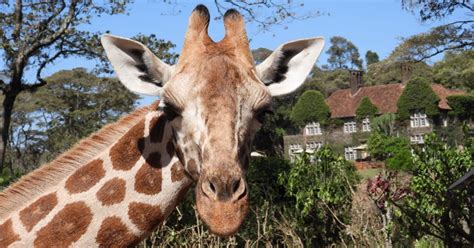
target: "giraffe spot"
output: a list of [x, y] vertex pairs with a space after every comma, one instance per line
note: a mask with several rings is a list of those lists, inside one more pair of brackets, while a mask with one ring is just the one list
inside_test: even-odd
[[105, 183], [99, 190], [96, 195], [99, 201], [105, 206], [113, 205], [114, 204], [119, 203], [124, 200], [126, 188], [126, 184], [125, 180], [118, 178], [113, 178]]
[[157, 194], [161, 192], [162, 177], [162, 173], [161, 168], [157, 168], [145, 162], [141, 168], [140, 168], [135, 176], [135, 182], [134, 187], [137, 192], [149, 195]]
[[174, 163], [171, 168], [171, 181], [173, 182], [180, 181], [184, 178], [185, 174], [184, 173], [184, 169], [180, 162], [178, 161]]
[[164, 217], [159, 206], [155, 206], [148, 204], [135, 202], [131, 202], [128, 209], [128, 214], [131, 221], [133, 223], [142, 231], [150, 232], [154, 230], [159, 224], [161, 224], [164, 219]]
[[113, 216], [107, 218], [103, 220], [96, 238], [96, 241], [99, 247], [134, 247], [139, 241], [139, 237], [135, 236], [126, 226], [119, 217]]
[[113, 168], [117, 170], [130, 170], [137, 162], [140, 158], [143, 150], [144, 150], [144, 130], [145, 124], [144, 119], [130, 129], [110, 150], [110, 156], [112, 163]]
[[150, 135], [150, 141], [153, 143], [157, 143], [155, 142], [161, 143], [163, 138], [165, 125], [166, 125], [166, 116], [163, 114], [158, 117], [155, 117], [151, 120], [150, 125], [150, 132], [149, 137]]
[[103, 161], [99, 159], [96, 159], [87, 164], [76, 171], [68, 178], [65, 184], [65, 188], [67, 189], [70, 194], [79, 193], [87, 191], [100, 181], [99, 180], [105, 176], [105, 171], [103, 168]]
[[194, 159], [190, 159], [187, 163], [187, 170], [189, 174], [193, 177], [193, 179], [197, 180], [199, 177], [199, 175], [197, 165]]
[[15, 242], [20, 240], [20, 239], [19, 235], [14, 232], [12, 223], [11, 219], [9, 219], [4, 222], [4, 223], [0, 225], [0, 247], [7, 247], [11, 244]]
[[166, 148], [167, 152], [168, 153], [170, 158], [174, 156], [175, 151], [175, 147], [172, 140], [170, 139], [167, 143], [167, 144]]
[[161, 160], [161, 154], [158, 152], [153, 152], [149, 154], [146, 159], [145, 159], [147, 163], [151, 166], [156, 168], [160, 168], [162, 167]]
[[43, 196], [33, 203], [27, 207], [20, 211], [20, 219], [23, 224], [28, 232], [41, 220], [57, 205], [58, 201], [56, 193], [53, 193]]
[[37, 232], [37, 236], [33, 244], [37, 247], [66, 247], [77, 241], [87, 230], [88, 227], [92, 220], [92, 214], [90, 208], [83, 202], [68, 203], [61, 211], [59, 211], [49, 223]]

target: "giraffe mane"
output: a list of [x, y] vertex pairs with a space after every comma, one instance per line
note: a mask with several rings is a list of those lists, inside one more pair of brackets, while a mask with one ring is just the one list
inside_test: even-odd
[[0, 192], [0, 220], [6, 218], [10, 212], [15, 210], [26, 202], [30, 201], [44, 192], [50, 187], [55, 185], [73, 172], [78, 168], [96, 158], [98, 154], [108, 148], [144, 117], [149, 112], [157, 109], [158, 105], [158, 101], [150, 105], [139, 108], [115, 122], [105, 126], [98, 131], [85, 138], [80, 141], [70, 149], [62, 154], [52, 161], [43, 165], [22, 177], [16, 182], [11, 185], [2, 192]]

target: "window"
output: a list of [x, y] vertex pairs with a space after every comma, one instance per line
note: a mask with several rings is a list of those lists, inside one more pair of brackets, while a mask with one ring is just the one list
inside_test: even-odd
[[302, 149], [302, 145], [300, 144], [290, 144], [289, 147], [289, 154], [291, 155], [296, 151]]
[[357, 122], [350, 121], [352, 122], [348, 122], [344, 123], [344, 133], [352, 133], [357, 132], [356, 123]]
[[345, 159], [348, 160], [356, 160], [357, 153], [355, 149], [352, 147], [345, 147]]
[[422, 111], [416, 110], [418, 111], [413, 112], [410, 117], [410, 123], [411, 127], [415, 128], [418, 127], [427, 127], [429, 126], [429, 122], [427, 118], [427, 115]]
[[305, 127], [305, 134], [308, 135], [320, 135], [322, 134], [320, 124], [319, 122], [314, 122], [307, 124]]
[[322, 142], [312, 141], [307, 143], [307, 148], [310, 149], [317, 150], [321, 148], [322, 146]]
[[370, 120], [369, 118], [365, 118], [364, 120], [363, 118], [362, 125], [362, 131], [365, 132], [369, 132], [371, 131]]
[[423, 134], [417, 134], [410, 136], [410, 140], [412, 144], [424, 144]]

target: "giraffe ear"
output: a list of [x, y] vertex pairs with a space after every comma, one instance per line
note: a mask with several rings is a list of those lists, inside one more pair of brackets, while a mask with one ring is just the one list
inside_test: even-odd
[[149, 49], [139, 42], [107, 34], [102, 36], [101, 41], [107, 56], [111, 63], [120, 81], [131, 91], [140, 94], [153, 95], [160, 96], [163, 85], [169, 80], [173, 71], [173, 66], [171, 66], [162, 61], [153, 54]]
[[288, 94], [298, 89], [304, 82], [314, 65], [324, 46], [324, 39], [320, 37], [314, 38], [297, 40], [286, 43], [277, 48], [271, 55], [256, 67], [257, 74], [260, 79], [268, 88], [272, 96], [278, 96]]

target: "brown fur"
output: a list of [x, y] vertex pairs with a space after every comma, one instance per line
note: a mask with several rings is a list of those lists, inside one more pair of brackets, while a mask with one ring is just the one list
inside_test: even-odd
[[159, 206], [154, 206], [147, 204], [142, 203], [132, 202], [129, 206], [128, 214], [130, 219], [139, 229], [143, 231], [150, 232], [154, 230], [159, 224], [161, 224], [164, 219], [162, 212]]
[[79, 193], [87, 191], [100, 181], [105, 175], [105, 171], [103, 167], [103, 162], [101, 159], [97, 159], [90, 162], [79, 169], [72, 174], [67, 180], [65, 184], [65, 188], [70, 193]]
[[157, 108], [158, 102], [149, 106], [140, 108], [116, 122], [108, 125], [89, 137], [80, 142], [71, 149], [60, 156], [51, 162], [42, 166], [33, 172], [28, 174], [2, 192], [0, 192], [0, 219], [4, 218], [12, 211], [25, 202], [35, 198], [50, 187], [56, 184], [75, 171], [81, 166], [93, 159], [101, 152], [117, 141], [118, 138], [122, 136], [139, 121], [144, 119], [145, 114], [153, 111]]
[[144, 148], [143, 139], [144, 134], [145, 120], [143, 119], [133, 127], [124, 135], [120, 139], [110, 150], [110, 155], [112, 163], [113, 168], [117, 170], [130, 170], [141, 157], [141, 152]]
[[92, 220], [92, 214], [90, 208], [83, 202], [76, 202], [74, 203], [68, 204], [60, 211], [56, 215], [48, 224], [37, 232], [37, 236], [34, 242], [35, 247], [66, 247], [78, 240], [86, 232], [88, 227]]
[[139, 237], [138, 237], [131, 233], [119, 217], [113, 216], [105, 219], [102, 223], [99, 231], [96, 238], [96, 241], [99, 245], [99, 247], [105, 247], [109, 248], [116, 247], [133, 247], [139, 241]]
[[0, 233], [2, 234], [0, 237], [0, 247], [7, 247], [11, 244], [19, 240], [20, 240], [20, 236], [13, 231], [12, 223], [11, 219], [9, 219], [4, 222], [4, 223], [0, 225]]
[[28, 231], [32, 231], [30, 230], [42, 219], [57, 205], [58, 201], [56, 193], [51, 193], [40, 198], [29, 206], [20, 211], [20, 219], [23, 224]]
[[160, 193], [162, 188], [162, 174], [161, 167], [156, 168], [147, 163], [144, 163], [135, 176], [135, 182], [134, 187], [137, 192], [149, 195], [154, 195]]
[[118, 178], [113, 178], [106, 182], [96, 194], [96, 195], [98, 199], [102, 204], [103, 205], [107, 206], [122, 202], [125, 196], [126, 188], [126, 184], [125, 180]]
[[180, 181], [184, 178], [185, 174], [184, 173], [184, 169], [180, 162], [178, 161], [174, 163], [171, 168], [171, 181], [173, 182]]

